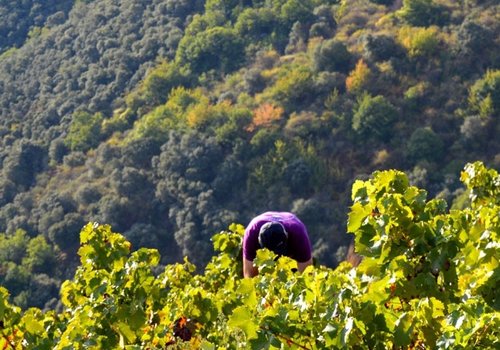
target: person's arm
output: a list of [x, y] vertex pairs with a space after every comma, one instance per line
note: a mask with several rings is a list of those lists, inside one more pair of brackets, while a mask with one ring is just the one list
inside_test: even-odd
[[305, 226], [302, 221], [295, 216], [293, 216], [293, 219], [288, 222], [286, 227], [289, 233], [289, 249], [292, 253], [292, 257], [297, 261], [297, 270], [302, 273], [309, 265], [313, 265], [312, 247], [309, 238], [308, 232]]
[[303, 272], [306, 268], [307, 266], [312, 265], [313, 261], [313, 260], [312, 256], [308, 261], [304, 262], [297, 262], [299, 272]]
[[250, 277], [255, 277], [258, 273], [258, 269], [254, 266], [253, 261], [256, 256], [256, 252], [259, 248], [258, 235], [260, 227], [263, 223], [256, 216], [249, 224], [246, 228], [244, 234], [242, 247], [243, 253], [243, 275], [245, 278]]
[[256, 266], [253, 263], [253, 261], [247, 260], [244, 256], [243, 258], [243, 276], [246, 278], [248, 278], [256, 276], [258, 274], [258, 270]]

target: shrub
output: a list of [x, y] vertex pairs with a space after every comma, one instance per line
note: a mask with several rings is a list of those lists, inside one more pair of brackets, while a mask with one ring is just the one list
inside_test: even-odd
[[80, 151], [84, 152], [95, 147], [99, 144], [101, 133], [101, 124], [103, 120], [103, 116], [100, 112], [93, 115], [84, 111], [80, 111], [73, 114], [68, 134], [65, 139], [66, 145], [73, 151]]
[[491, 114], [491, 115], [500, 113], [500, 70], [489, 70], [485, 73], [484, 77], [476, 81], [470, 89], [469, 94], [469, 106], [472, 111], [476, 112], [485, 117]]
[[394, 57], [397, 58], [403, 57], [404, 53], [402, 49], [395, 41], [392, 37], [385, 35], [373, 35], [369, 34], [363, 38], [364, 50], [364, 57], [370, 60], [377, 61], [385, 61], [390, 59]]
[[381, 95], [373, 97], [368, 94], [365, 94], [359, 99], [357, 108], [353, 116], [352, 125], [353, 130], [362, 136], [376, 138], [384, 141], [389, 139], [391, 127], [397, 118], [397, 109]]
[[403, 0], [403, 7], [398, 12], [398, 16], [410, 25], [424, 27], [432, 25], [444, 25], [448, 21], [449, 15], [444, 7], [437, 4], [432, 0]]
[[420, 161], [424, 160], [431, 161], [438, 161], [442, 157], [444, 148], [442, 139], [430, 128], [417, 128], [412, 134], [408, 142], [407, 147], [407, 154], [410, 159], [414, 161]]
[[350, 73], [346, 80], [346, 89], [350, 92], [355, 94], [361, 92], [369, 83], [372, 73], [370, 69], [364, 61], [361, 58], [356, 65], [355, 69]]
[[410, 58], [417, 58], [421, 57], [430, 58], [438, 52], [440, 41], [438, 27], [420, 28], [404, 27], [399, 30], [398, 38], [403, 46], [405, 47]]
[[330, 39], [323, 42], [316, 46], [313, 53], [313, 66], [316, 71], [338, 71], [346, 73], [349, 71], [352, 57], [345, 44], [334, 39]]

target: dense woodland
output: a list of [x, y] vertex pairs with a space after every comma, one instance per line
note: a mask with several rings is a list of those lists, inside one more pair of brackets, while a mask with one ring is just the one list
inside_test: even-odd
[[137, 247], [158, 248], [164, 265], [187, 257], [200, 267], [213, 255], [211, 236], [234, 222], [244, 224], [264, 210], [293, 210], [308, 225], [318, 263], [333, 267], [344, 259], [350, 240], [345, 228], [352, 183], [379, 169], [397, 168], [408, 173], [411, 183], [427, 190], [431, 196], [445, 199], [450, 206], [462, 207], [467, 197], [458, 176], [467, 162], [478, 160], [493, 168], [500, 168], [500, 6], [496, 0], [322, 0], [162, 0], [4, 1], [0, 3], [0, 285], [7, 287], [14, 303], [22, 307], [57, 308], [60, 282], [72, 277], [78, 263], [79, 230], [89, 221], [109, 224]]

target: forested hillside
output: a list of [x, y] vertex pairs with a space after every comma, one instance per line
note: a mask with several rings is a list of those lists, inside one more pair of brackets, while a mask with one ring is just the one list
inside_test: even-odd
[[41, 30], [45, 27], [50, 28], [65, 21], [68, 13], [71, 9], [74, 2], [73, 0], [58, 0], [33, 1], [29, 0], [25, 1], [5, 0], [0, 5], [0, 17], [2, 20], [0, 24], [0, 54], [10, 49], [14, 49], [21, 46], [30, 38], [40, 34]]
[[46, 1], [25, 1], [0, 3], [0, 230], [0, 283], [10, 290], [13, 302], [21, 306], [56, 307], [60, 282], [72, 277], [78, 263], [76, 252], [80, 230], [89, 220], [107, 224], [130, 240], [133, 248], [146, 247], [159, 248], [162, 265], [179, 261], [186, 255], [199, 267], [206, 263], [213, 254], [210, 237], [234, 221], [245, 225], [252, 216], [266, 210], [291, 210], [307, 224], [319, 263], [332, 267], [344, 259], [350, 239], [346, 226], [352, 182], [380, 169], [396, 168], [406, 172], [412, 184], [426, 189], [431, 196], [445, 199], [449, 205], [461, 209], [468, 201], [458, 175], [467, 162], [480, 160], [493, 169], [500, 167], [500, 7], [497, 0], [328, 0], [142, 0]]

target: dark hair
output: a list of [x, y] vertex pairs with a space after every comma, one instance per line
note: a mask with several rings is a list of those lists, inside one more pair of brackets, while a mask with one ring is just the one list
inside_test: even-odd
[[258, 238], [261, 248], [266, 248], [272, 251], [278, 255], [287, 255], [287, 248], [288, 234], [286, 230], [283, 225], [279, 222], [266, 222], [260, 229]]

